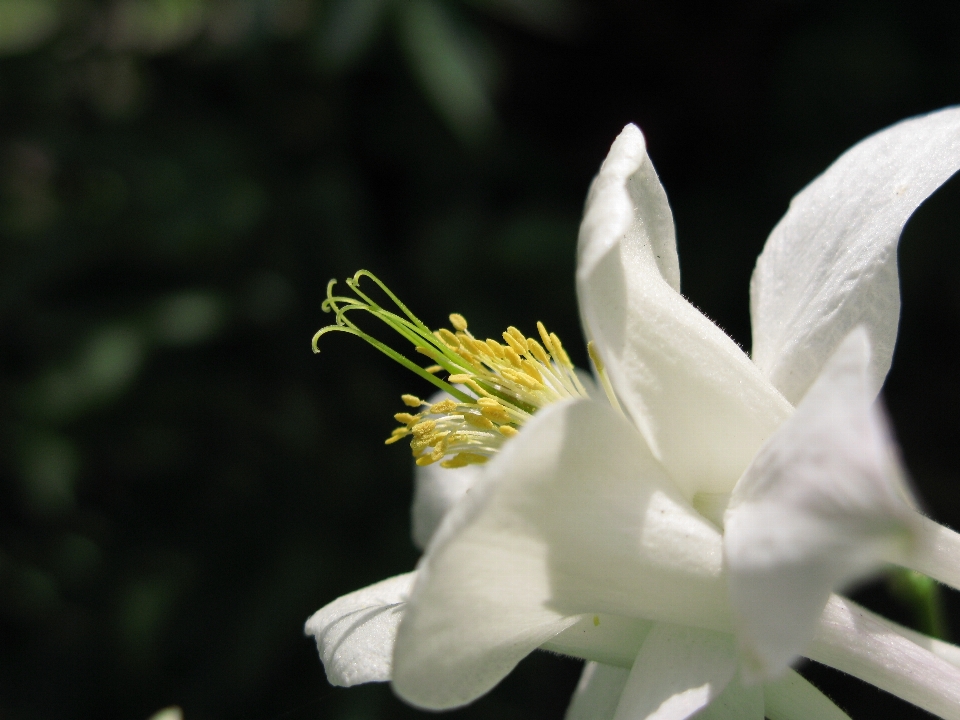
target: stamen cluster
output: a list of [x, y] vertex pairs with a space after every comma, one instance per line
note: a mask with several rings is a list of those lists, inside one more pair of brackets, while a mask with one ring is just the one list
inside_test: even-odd
[[[381, 352], [448, 394], [449, 398], [430, 404], [413, 395], [401, 396], [406, 405], [419, 411], [397, 413], [394, 418], [401, 424], [386, 441], [389, 445], [409, 436], [414, 457], [420, 466], [442, 461], [441, 466], [451, 468], [486, 462], [539, 409], [558, 400], [588, 395], [557, 335], [548, 332], [542, 323], [536, 323], [540, 340], [528, 337], [512, 326], [502, 334], [503, 344], [493, 339], [479, 340], [469, 332], [467, 321], [457, 313], [449, 316], [452, 329], [431, 330], [404, 305], [375, 275], [362, 269], [345, 282], [356, 297], [334, 295], [335, 280], [330, 280], [322, 310], [336, 314], [336, 323], [320, 329], [313, 338], [314, 352], [319, 352], [317, 343], [324, 334], [337, 331], [359, 336]], [[425, 368], [362, 330], [351, 318], [354, 310], [371, 314], [414, 345], [416, 351], [436, 363]], [[600, 382], [613, 408], [620, 408], [593, 342], [587, 345]], [[358, 287], [362, 278], [370, 278], [400, 312], [385, 309]], [[447, 372], [446, 380], [438, 375]]]
[[[552, 402], [571, 397], [585, 397], [587, 393], [556, 334], [548, 333], [542, 322], [537, 325], [542, 344], [511, 326], [502, 335], [505, 345], [493, 339], [479, 340], [469, 332], [466, 320], [460, 314], [452, 314], [449, 318], [454, 331], [442, 327], [435, 335], [445, 347], [460, 359], [462, 372], [451, 374], [446, 380], [472, 393], [471, 399], [446, 399], [430, 405], [414, 395], [402, 395], [403, 402], [410, 407], [427, 409], [415, 414], [405, 412], [396, 414], [395, 419], [403, 425], [395, 429], [387, 444], [411, 436], [411, 449], [418, 465], [428, 465], [450, 456], [441, 466], [451, 468], [484, 462], [500, 448], [535, 411]], [[417, 347], [418, 351], [434, 356], [432, 349]], [[426, 369], [437, 373], [444, 368], [438, 365]]]

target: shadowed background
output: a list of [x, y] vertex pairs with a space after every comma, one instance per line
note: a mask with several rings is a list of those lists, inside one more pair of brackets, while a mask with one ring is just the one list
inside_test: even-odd
[[[496, 336], [511, 323], [530, 333], [539, 319], [561, 336], [578, 364], [585, 365], [572, 279], [577, 225], [587, 186], [616, 134], [627, 121], [639, 124], [675, 211], [684, 293], [746, 348], [750, 345], [747, 286], [755, 257], [792, 196], [849, 145], [895, 121], [960, 101], [960, 5], [954, 2], [824, 2], [749, 0], [720, 3], [595, 0], [0, 0], [0, 469], [0, 719], [145, 718], [163, 706], [180, 704], [187, 719], [424, 718], [395, 699], [385, 685], [333, 690], [301, 625], [309, 614], [338, 595], [411, 568], [418, 556], [409, 539], [410, 457], [403, 445], [384, 447], [402, 392], [428, 393], [427, 386], [354, 337], [325, 336], [320, 357], [310, 354], [309, 337], [331, 318], [319, 311], [327, 280], [367, 268], [380, 276], [432, 327], [460, 311], [478, 334]], [[885, 396], [918, 492], [935, 519], [960, 527], [960, 381], [956, 369], [960, 346], [960, 184], [955, 179], [918, 211], [900, 245], [904, 304], [898, 348]], [[535, 654], [493, 693], [452, 718], [561, 718], [580, 666], [570, 660]], [[960, 604], [954, 594], [932, 595], [902, 574], [872, 583], [856, 597], [902, 622], [960, 640]], [[803, 670], [856, 718], [927, 717], [907, 705], [820, 667]]]

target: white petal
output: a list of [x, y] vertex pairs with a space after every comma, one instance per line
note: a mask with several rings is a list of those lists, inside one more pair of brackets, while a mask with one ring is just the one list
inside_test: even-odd
[[777, 676], [802, 651], [832, 590], [838, 585], [856, 579], [903, 546], [904, 551], [916, 517], [907, 500], [901, 474], [883, 418], [872, 402], [873, 392], [869, 376], [869, 350], [866, 332], [860, 327], [845, 340], [794, 413], [762, 449], [733, 492], [725, 517], [725, 553], [732, 604], [747, 668], [765, 678]]
[[641, 132], [630, 124], [618, 137], [592, 185], [580, 230], [577, 284], [583, 322], [589, 338], [595, 342], [619, 398], [656, 455], [689, 498], [697, 492], [729, 492], [761, 444], [789, 414], [791, 407], [762, 375], [738, 346], [680, 295], [672, 217], [666, 197], [648, 157]]
[[408, 573], [390, 578], [339, 598], [316, 612], [306, 623], [305, 634], [314, 636], [329, 682], [334, 685], [349, 686], [367, 682], [381, 682], [390, 680], [392, 655], [398, 625], [416, 573]]
[[850, 720], [849, 716], [838, 707], [825, 695], [814, 686], [793, 670], [788, 670], [786, 674], [776, 681], [765, 683], [763, 687], [765, 714], [768, 720]]
[[923, 201], [960, 168], [960, 108], [951, 108], [895, 124], [855, 145], [793, 199], [788, 212], [772, 232], [759, 259], [750, 285], [754, 361], [790, 401], [796, 403], [819, 373], [823, 364], [853, 327], [862, 323], [868, 330], [874, 350], [873, 375], [878, 389], [890, 366], [898, 326], [899, 298], [896, 252], [899, 236], [908, 218]]
[[642, 644], [653, 625], [652, 621], [607, 614], [584, 615], [578, 622], [544, 643], [541, 648], [545, 650], [627, 669], [631, 667]]
[[844, 598], [834, 595], [830, 599], [818, 624], [816, 634], [806, 654], [809, 658], [859, 678], [947, 720], [960, 720], [960, 668], [899, 634], [889, 622]]
[[[658, 622], [648, 635], [635, 661], [615, 715], [615, 720], [685, 720], [702, 710], [721, 695], [736, 674], [737, 660], [734, 639], [729, 634]], [[762, 720], [762, 702], [756, 720]]]
[[456, 503], [460, 501], [476, 482], [482, 470], [482, 466], [470, 465], [460, 468], [442, 468], [438, 462], [427, 466], [416, 466], [414, 472], [414, 495], [411, 509], [412, 533], [414, 544], [421, 550], [426, 548], [431, 538], [445, 516]]
[[757, 685], [747, 685], [742, 682], [740, 677], [735, 676], [719, 696], [712, 701], [707, 707], [696, 715], [696, 720], [764, 720], [765, 714], [765, 697], [762, 686]]
[[564, 720], [612, 720], [620, 701], [620, 697], [630, 673], [630, 669], [591, 662], [586, 663], [566, 714]]
[[[460, 468], [443, 468], [438, 462], [425, 466], [414, 465], [414, 492], [411, 510], [412, 539], [416, 547], [422, 550], [426, 548], [443, 519], [453, 506], [460, 501], [475, 483], [482, 470], [482, 466], [470, 465]], [[450, 394], [441, 391], [432, 395], [427, 401], [431, 405], [451, 398]]]
[[582, 614], [606, 613], [729, 628], [719, 532], [688, 505], [647, 450], [636, 430], [605, 404], [586, 400], [554, 404], [539, 412], [487, 467], [478, 484], [444, 521], [421, 562], [419, 575], [396, 640], [393, 683], [399, 695], [416, 706], [438, 709], [466, 704], [491, 688], [528, 653], [579, 620]]

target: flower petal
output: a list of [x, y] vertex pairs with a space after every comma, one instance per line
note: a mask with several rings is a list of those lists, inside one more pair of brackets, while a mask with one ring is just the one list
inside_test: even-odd
[[[728, 634], [666, 623], [657, 623], [645, 639], [632, 668], [615, 715], [615, 720], [685, 720], [704, 709], [720, 696], [733, 679], [737, 669], [736, 651], [733, 637]], [[763, 720], [762, 698], [757, 713], [736, 716]]]
[[416, 573], [405, 573], [388, 579], [341, 597], [316, 612], [306, 623], [305, 634], [314, 636], [329, 681], [332, 685], [349, 686], [369, 682], [382, 682], [390, 679], [393, 648], [398, 625]]
[[411, 510], [412, 534], [415, 547], [424, 550], [443, 519], [453, 506], [460, 501], [476, 482], [482, 470], [482, 465], [469, 465], [459, 468], [442, 468], [438, 462], [425, 466], [415, 466], [414, 475], [414, 494]]
[[606, 614], [594, 614], [584, 616], [576, 623], [543, 644], [541, 648], [545, 650], [627, 669], [631, 667], [643, 642], [653, 625], [652, 621]]
[[788, 670], [781, 679], [763, 684], [765, 714], [768, 720], [810, 720], [814, 717], [818, 720], [850, 720], [849, 716], [838, 707], [825, 695], [808, 681], [793, 670]]
[[629, 124], [615, 141], [590, 190], [580, 231], [577, 284], [582, 316], [587, 335], [594, 341], [620, 400], [667, 471], [690, 497], [697, 492], [729, 492], [761, 444], [790, 413], [790, 406], [731, 339], [679, 294], [679, 277], [671, 212], [664, 192], [646, 152], [643, 136], [635, 126]]
[[[459, 468], [443, 468], [438, 462], [425, 466], [414, 465], [414, 493], [411, 508], [411, 522], [413, 543], [419, 549], [424, 550], [445, 516], [463, 497], [476, 482], [482, 470], [481, 465], [469, 465]], [[431, 405], [453, 397], [442, 391], [433, 394], [427, 402]]]
[[490, 689], [528, 653], [579, 620], [581, 615], [598, 613], [675, 621], [728, 629], [728, 610], [721, 568], [721, 538], [715, 527], [697, 514], [670, 482], [633, 427], [603, 403], [584, 400], [553, 404], [541, 411], [490, 462], [476, 487], [446, 517], [422, 560], [418, 577], [396, 640], [393, 683], [399, 695], [416, 706], [438, 709], [464, 705]]
[[628, 668], [617, 667], [594, 662], [586, 662], [576, 689], [563, 720], [613, 720], [623, 690], [630, 672]]
[[873, 403], [873, 385], [869, 378], [869, 343], [865, 329], [857, 328], [842, 344], [792, 416], [764, 446], [735, 489], [725, 515], [725, 549], [731, 600], [747, 668], [765, 678], [777, 676], [803, 650], [830, 594], [836, 585], [854, 580], [895, 554], [913, 529], [917, 517], [906, 499], [907, 493], [883, 417]]
[[862, 141], [850, 149], [792, 200], [787, 214], [773, 230], [758, 260], [751, 283], [751, 308], [753, 331], [753, 358], [764, 374], [795, 404], [818, 375], [824, 363], [854, 326], [866, 326], [875, 352], [871, 370], [878, 389], [890, 366], [896, 337], [900, 304], [896, 252], [902, 228], [919, 205], [960, 168], [960, 108], [950, 108], [898, 123]]
[[960, 720], [960, 668], [898, 633], [890, 622], [857, 605], [848, 599], [832, 595], [818, 623], [813, 641], [805, 654], [811, 659], [859, 678], [897, 696], [946, 720]]

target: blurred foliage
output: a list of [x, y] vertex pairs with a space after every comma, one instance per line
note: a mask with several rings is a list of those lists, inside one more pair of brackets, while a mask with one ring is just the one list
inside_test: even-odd
[[[419, 717], [381, 686], [331, 689], [301, 625], [311, 612], [340, 594], [412, 567], [418, 557], [408, 539], [409, 458], [401, 448], [383, 446], [402, 392], [426, 392], [419, 382], [352, 338], [330, 338], [317, 358], [309, 350], [327, 280], [369, 267], [433, 325], [458, 310], [483, 334], [545, 320], [583, 365], [572, 277], [577, 223], [586, 188], [617, 131], [628, 121], [640, 123], [675, 210], [686, 294], [748, 348], [747, 285], [754, 258], [791, 196], [850, 144], [898, 119], [956, 102], [960, 93], [960, 7], [956, 3], [749, 1], [731, 3], [509, 0], [0, 0], [0, 319], [3, 337], [0, 433], [0, 718], [147, 718], [164, 706], [189, 718]], [[906, 231], [901, 256], [904, 303], [901, 339], [885, 394], [919, 493], [934, 518], [960, 526], [960, 464], [954, 451], [960, 429], [958, 183], [954, 180], [924, 207]], [[537, 654], [494, 692], [456, 717], [560, 718], [580, 668], [572, 661]], [[960, 603], [904, 578], [866, 587], [858, 598], [904, 623], [942, 622], [955, 632]], [[806, 671], [857, 717], [921, 717], [918, 711], [819, 667]]]

